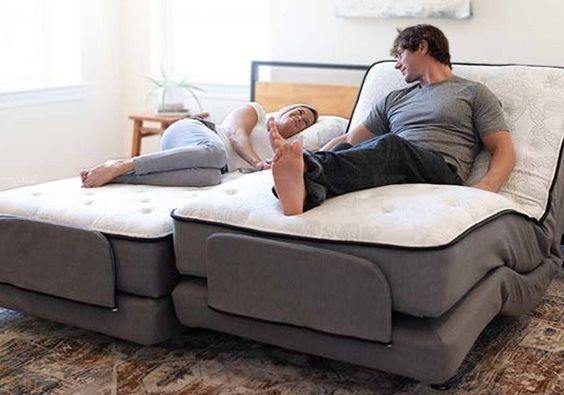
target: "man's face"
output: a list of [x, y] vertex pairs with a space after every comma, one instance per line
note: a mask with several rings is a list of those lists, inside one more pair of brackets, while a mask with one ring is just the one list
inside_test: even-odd
[[396, 59], [396, 63], [394, 67], [401, 72], [404, 77], [405, 81], [408, 83], [421, 80], [424, 71], [425, 57], [423, 52], [421, 48], [414, 51], [408, 49], [404, 49], [400, 50]]

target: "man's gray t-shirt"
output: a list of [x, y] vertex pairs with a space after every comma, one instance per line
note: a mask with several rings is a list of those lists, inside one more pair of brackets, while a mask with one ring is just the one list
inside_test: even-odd
[[437, 151], [449, 163], [456, 166], [458, 174], [464, 182], [467, 178], [475, 157], [482, 147], [481, 138], [495, 131], [507, 130], [499, 99], [483, 84], [452, 75], [448, 80], [428, 85], [417, 84], [404, 89], [391, 92], [386, 98], [375, 105], [364, 122], [364, 126], [377, 136], [387, 133], [393, 133], [417, 145]]

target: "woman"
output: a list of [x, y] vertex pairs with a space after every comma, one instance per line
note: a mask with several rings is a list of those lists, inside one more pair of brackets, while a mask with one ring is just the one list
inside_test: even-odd
[[[254, 171], [270, 168], [268, 160], [272, 155], [272, 151], [267, 134], [265, 111], [260, 104], [252, 102], [237, 108], [228, 114], [221, 124], [216, 126], [211, 123], [197, 119], [183, 119], [172, 124], [164, 133], [161, 140], [161, 151], [128, 159], [110, 160], [80, 173], [83, 187], [98, 187], [111, 182], [173, 186], [198, 186], [215, 185], [221, 182], [221, 173], [226, 170], [230, 172], [239, 170]], [[313, 107], [303, 104], [295, 104], [282, 108], [277, 114], [275, 122], [281, 135], [285, 138], [289, 138], [315, 123], [318, 118], [318, 113]]]

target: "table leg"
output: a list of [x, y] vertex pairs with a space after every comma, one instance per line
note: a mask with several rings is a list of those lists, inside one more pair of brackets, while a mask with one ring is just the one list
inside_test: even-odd
[[142, 132], [141, 133], [142, 125], [142, 121], [140, 120], [134, 120], [133, 140], [132, 143], [132, 152], [131, 157], [135, 157], [140, 155], [141, 148], [141, 144]]

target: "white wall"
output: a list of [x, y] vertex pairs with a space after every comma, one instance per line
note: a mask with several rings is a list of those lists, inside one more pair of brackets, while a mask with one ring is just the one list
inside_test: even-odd
[[[121, 31], [123, 43], [122, 51], [123, 61], [123, 86], [122, 105], [123, 111], [122, 128], [125, 132], [123, 137], [127, 148], [123, 155], [129, 155], [132, 136], [132, 122], [127, 119], [127, 115], [150, 113], [152, 110], [146, 100], [146, 95], [150, 88], [145, 77], [152, 74], [152, 44], [153, 36], [151, 32], [154, 22], [152, 14], [156, 8], [156, 0], [119, 0], [122, 4], [123, 20]], [[158, 138], [152, 137], [143, 139], [142, 152], [155, 151], [158, 147]]]
[[99, 0], [95, 1], [81, 0], [81, 39], [83, 78], [88, 84], [84, 99], [79, 101], [53, 103], [13, 108], [0, 109], [0, 189], [76, 175], [82, 167], [93, 165], [105, 158], [113, 156], [122, 156], [126, 146], [121, 120], [123, 116], [122, 99], [122, 67], [121, 44], [119, 27], [121, 23], [121, 8], [115, 0]]
[[280, 60], [310, 61], [369, 64], [377, 60], [390, 58], [389, 49], [396, 34], [395, 28], [420, 23], [431, 23], [442, 29], [450, 40], [453, 61], [492, 62], [512, 62], [557, 65], [564, 66], [564, 52], [562, 48], [562, 22], [564, 18], [564, 1], [558, 0], [472, 0], [474, 17], [468, 20], [430, 19], [355, 19], [335, 18], [333, 0], [273, 0], [273, 26], [274, 58]]

